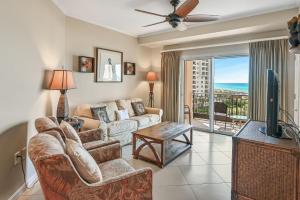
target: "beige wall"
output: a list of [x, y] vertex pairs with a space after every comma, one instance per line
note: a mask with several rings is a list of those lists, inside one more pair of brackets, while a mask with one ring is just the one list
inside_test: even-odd
[[136, 38], [84, 22], [73, 18], [67, 17], [66, 20], [66, 66], [73, 68], [74, 71], [78, 71], [78, 56], [88, 56], [95, 57], [95, 48], [98, 47], [115, 50], [123, 52], [124, 62], [132, 62], [136, 63], [136, 76], [123, 75], [123, 83], [98, 83], [94, 82], [94, 74], [79, 73], [75, 73], [76, 83], [78, 88], [69, 92], [69, 100], [71, 108], [74, 108], [76, 105], [84, 103], [96, 103], [102, 101], [112, 100], [131, 97], [140, 97], [146, 102], [148, 98], [147, 87], [147, 83], [145, 80], [146, 72], [151, 69], [151, 49], [139, 46]]
[[[67, 17], [49, 0], [29, 0], [25, 1], [11, 0], [1, 0], [0, 5], [0, 24], [1, 30], [0, 45], [0, 64], [1, 68], [0, 79], [1, 102], [0, 109], [0, 200], [7, 199], [23, 185], [23, 179], [20, 165], [14, 166], [14, 154], [25, 146], [30, 138], [35, 134], [34, 121], [38, 116], [55, 115], [59, 92], [44, 90], [43, 85], [46, 70], [62, 67], [78, 70], [77, 55], [94, 56], [94, 47], [100, 47], [117, 50], [124, 52], [124, 61], [135, 62], [137, 66], [137, 76], [124, 76], [124, 83], [94, 83], [93, 74], [74, 73], [78, 89], [68, 91], [71, 108], [80, 103], [90, 103], [121, 98], [140, 97], [146, 101], [148, 97], [148, 86], [145, 77], [147, 71], [151, 69], [152, 50], [138, 45], [136, 38], [119, 33]], [[31, 182], [35, 175], [34, 169], [29, 159], [26, 164], [27, 180]]]
[[[28, 0], [24, 1], [16, 0], [0, 0], [0, 25], [1, 29], [0, 34], [0, 67], [1, 71], [0, 76], [0, 89], [1, 93], [0, 114], [0, 200], [8, 199], [23, 183], [23, 179], [20, 165], [14, 166], [14, 153], [26, 146], [27, 141], [35, 132], [34, 123], [34, 119], [40, 116], [52, 114], [52, 100], [56, 98], [55, 94], [51, 96], [49, 92], [42, 89], [44, 70], [56, 66], [64, 64], [65, 52], [65, 16], [54, 5], [50, 0]], [[33, 177], [34, 173], [32, 166], [27, 162], [27, 178]]]

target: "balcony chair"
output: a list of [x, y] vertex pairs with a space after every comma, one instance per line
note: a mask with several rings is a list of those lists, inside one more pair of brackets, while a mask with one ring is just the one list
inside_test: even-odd
[[224, 121], [225, 123], [225, 132], [227, 127], [227, 122], [229, 122], [228, 118], [229, 120], [228, 108], [226, 104], [222, 102], [214, 102], [214, 114], [215, 124], [217, 120], [218, 121]]
[[189, 106], [188, 105], [184, 105], [184, 114], [187, 115], [188, 115], [189, 123], [191, 126], [191, 110]]

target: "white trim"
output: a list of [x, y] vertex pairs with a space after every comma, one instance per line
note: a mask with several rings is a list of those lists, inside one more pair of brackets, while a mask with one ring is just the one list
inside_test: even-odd
[[[26, 190], [26, 186], [25, 184], [21, 184], [23, 185], [17, 189], [8, 199], [9, 200], [17, 200]], [[34, 175], [30, 177], [26, 182], [28, 186], [28, 187], [32, 187], [38, 180], [38, 179], [37, 175]]]
[[189, 47], [178, 48], [166, 50], [162, 50], [161, 53], [167, 52], [178, 51], [182, 51], [191, 50], [207, 48], [217, 47], [224, 46], [236, 45], [241, 44], [245, 44], [253, 42], [259, 42], [263, 41], [272, 40], [286, 39], [289, 37], [287, 36], [280, 36], [278, 37], [263, 38], [259, 39], [247, 40], [242, 41], [230, 42], [220, 43], [216, 44], [204, 45]]

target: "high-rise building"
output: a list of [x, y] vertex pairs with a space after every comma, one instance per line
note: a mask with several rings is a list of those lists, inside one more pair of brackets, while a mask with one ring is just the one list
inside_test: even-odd
[[194, 60], [193, 63], [192, 68], [193, 66], [193, 74], [192, 81], [193, 93], [202, 96], [208, 96], [209, 91], [209, 67], [211, 64], [211, 59], [205, 59], [201, 60]]

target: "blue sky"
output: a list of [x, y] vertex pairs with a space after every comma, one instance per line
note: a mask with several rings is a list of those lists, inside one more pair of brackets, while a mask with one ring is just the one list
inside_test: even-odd
[[219, 58], [215, 59], [215, 83], [248, 83], [249, 69], [249, 57], [245, 56], [241, 57], [239, 57]]

